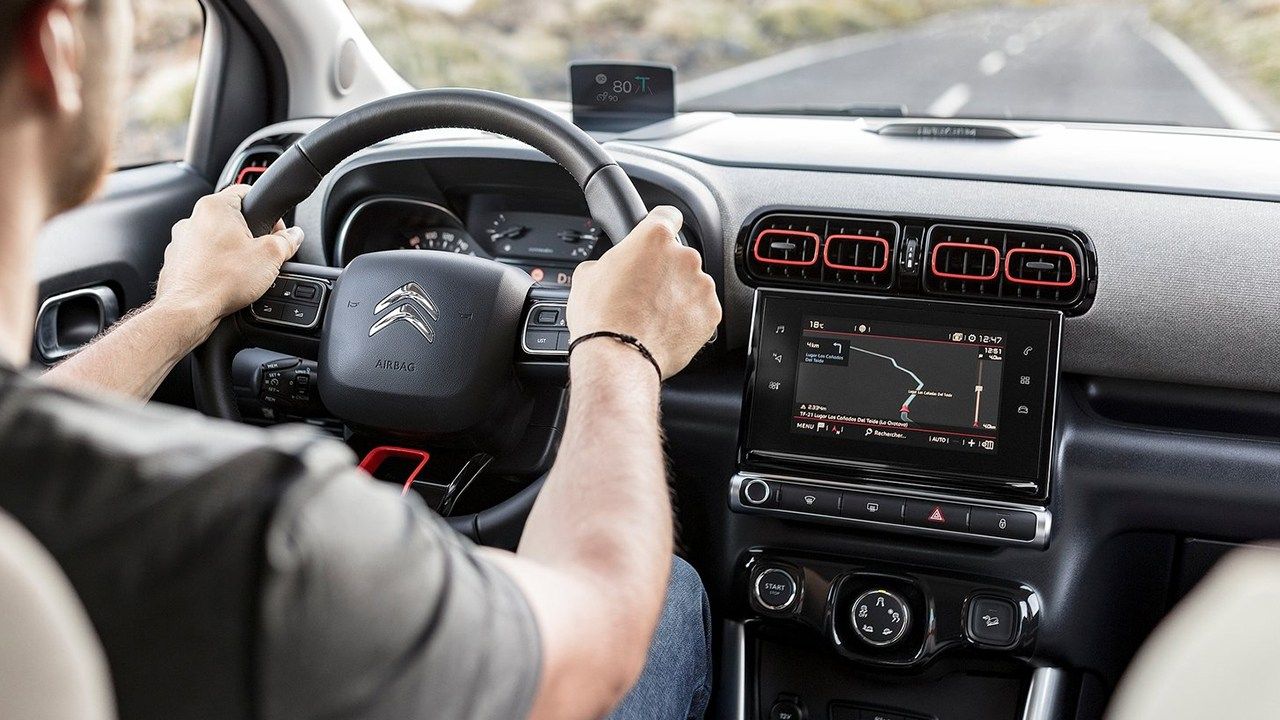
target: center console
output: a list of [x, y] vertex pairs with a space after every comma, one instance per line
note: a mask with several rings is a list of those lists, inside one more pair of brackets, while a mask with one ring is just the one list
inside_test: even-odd
[[[763, 287], [756, 292], [736, 475], [728, 483], [732, 511], [849, 532], [930, 539], [963, 552], [982, 552], [982, 546], [1040, 548], [1048, 543], [1052, 520], [1049, 509], [1062, 314], [1060, 310]], [[943, 556], [928, 568], [877, 559], [832, 556], [760, 546], [742, 558], [736, 575], [745, 618], [735, 631], [742, 646], [744, 708], [755, 707], [748, 717], [896, 720], [1011, 716], [1032, 693], [1031, 659], [1043, 604], [1035, 589], [1014, 579], [950, 572]]]
[[1050, 518], [1042, 503], [1048, 498], [1061, 321], [1058, 311], [854, 296], [790, 290], [760, 290], [756, 295], [738, 474], [730, 482], [730, 505], [735, 511], [899, 533], [940, 536], [978, 543], [1043, 545], [1048, 537]]

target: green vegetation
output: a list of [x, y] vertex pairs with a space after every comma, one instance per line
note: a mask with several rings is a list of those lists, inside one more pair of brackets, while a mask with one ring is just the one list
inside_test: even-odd
[[1280, 104], [1280, 0], [1147, 0], [1153, 18], [1194, 46], [1219, 61], [1218, 65], [1233, 68], [1245, 76], [1232, 79], [1250, 82], [1269, 96], [1267, 101]]

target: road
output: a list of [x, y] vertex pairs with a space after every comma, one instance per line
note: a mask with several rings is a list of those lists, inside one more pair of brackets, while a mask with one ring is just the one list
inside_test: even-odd
[[905, 104], [911, 113], [927, 115], [1161, 123], [1263, 130], [1274, 125], [1172, 34], [1148, 20], [1144, 11], [1131, 6], [1108, 3], [1047, 9], [1015, 8], [942, 16], [904, 29], [858, 36], [792, 51], [682, 84], [678, 94], [683, 110], [774, 108], [800, 105]]

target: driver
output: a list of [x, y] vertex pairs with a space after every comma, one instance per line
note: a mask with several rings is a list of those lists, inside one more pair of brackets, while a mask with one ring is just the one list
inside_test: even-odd
[[122, 397], [146, 398], [176, 361], [206, 338], [220, 318], [258, 297], [303, 239], [297, 228], [252, 238], [239, 212], [244, 187], [201, 199], [190, 219], [176, 224], [153, 301], [40, 382], [20, 372], [30, 350], [35, 291], [32, 256], [43, 222], [86, 201], [100, 184], [108, 162], [131, 33], [127, 0], [0, 0], [0, 162], [10, 178], [0, 189], [0, 507], [25, 524], [55, 556], [80, 595], [106, 650], [122, 718], [574, 718], [699, 716], [706, 701], [708, 652], [701, 587], [687, 565], [672, 565], [672, 523], [658, 418], [660, 379], [679, 372], [716, 328], [721, 311], [697, 253], [675, 242], [682, 218], [673, 208], [658, 208], [601, 259], [579, 267], [567, 313], [574, 337], [603, 330], [635, 336], [651, 352], [658, 368], [634, 347], [604, 336], [580, 343], [569, 362], [573, 393], [559, 455], [514, 554], [472, 546], [417, 502], [355, 469], [349, 449], [302, 427], [256, 430]]

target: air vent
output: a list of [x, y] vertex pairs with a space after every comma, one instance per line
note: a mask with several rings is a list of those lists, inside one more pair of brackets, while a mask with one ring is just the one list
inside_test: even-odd
[[995, 230], [939, 225], [930, 229], [925, 278], [925, 289], [937, 293], [995, 297], [999, 293], [1003, 240], [1003, 233]]
[[894, 257], [897, 244], [898, 226], [892, 222], [854, 218], [830, 217], [828, 221], [823, 247], [824, 283], [868, 289], [887, 289], [892, 286]]
[[924, 288], [930, 293], [994, 298], [1060, 305], [1074, 303], [1082, 297], [1084, 253], [1079, 243], [1068, 236], [1045, 233], [964, 226], [936, 225], [930, 229]]
[[279, 151], [265, 151], [249, 154], [237, 170], [234, 184], [253, 185], [280, 155]]
[[786, 211], [762, 216], [743, 227], [735, 250], [738, 269], [744, 282], [755, 287], [791, 287], [826, 292], [847, 292], [917, 297], [942, 297], [969, 302], [989, 302], [1060, 308], [1071, 315], [1087, 311], [1097, 282], [1096, 260], [1086, 237], [1074, 231], [1046, 228], [969, 225], [962, 221], [908, 216], [871, 217]]
[[805, 279], [818, 280], [821, 276], [820, 260], [822, 239], [826, 224], [825, 219], [816, 217], [775, 215], [761, 219], [753, 228], [747, 251], [747, 264], [753, 274], [761, 277], [783, 279]]
[[273, 146], [258, 146], [241, 153], [235, 160], [224, 172], [220, 186], [225, 186], [235, 184], [253, 185], [280, 156], [282, 152], [280, 148]]
[[1083, 290], [1083, 271], [1085, 258], [1078, 244], [1068, 237], [1044, 233], [1010, 232], [1007, 240], [1003, 273], [1006, 297], [1039, 302], [1063, 303], [1077, 301]]
[[887, 289], [891, 288], [898, 227], [894, 222], [837, 216], [813, 215], [770, 215], [759, 220], [752, 228], [744, 246], [744, 259], [748, 274], [756, 278], [807, 286], [834, 285], [872, 289]]

